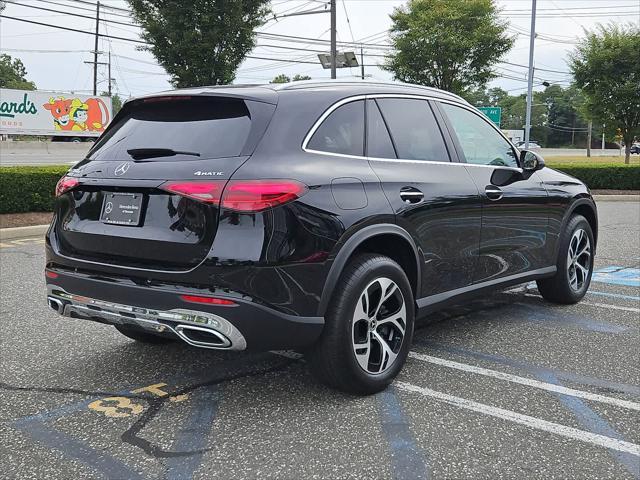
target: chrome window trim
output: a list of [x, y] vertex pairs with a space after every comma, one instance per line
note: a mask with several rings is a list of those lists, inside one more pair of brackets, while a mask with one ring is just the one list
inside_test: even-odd
[[333, 104], [325, 110], [322, 115], [318, 118], [304, 138], [302, 145], [302, 151], [309, 153], [338, 157], [381, 162], [455, 165], [485, 168], [502, 169], [524, 172], [522, 168], [518, 167], [485, 165], [462, 162], [452, 162], [406, 159], [392, 159], [362, 156], [336, 153], [321, 151], [307, 148], [309, 141], [325, 119], [334, 111], [341, 106], [354, 101], [365, 100], [379, 98], [408, 98], [428, 101], [431, 100], [449, 104], [463, 108], [477, 115], [487, 123], [514, 149], [514, 154], [519, 151], [513, 144], [494, 124], [483, 117], [483, 114], [472, 107], [455, 101], [427, 95], [409, 94], [391, 94], [379, 94], [357, 95], [342, 99]]

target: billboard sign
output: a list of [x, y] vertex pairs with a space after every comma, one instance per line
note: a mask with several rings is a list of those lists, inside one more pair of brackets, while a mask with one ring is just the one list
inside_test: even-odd
[[75, 94], [60, 92], [15, 90], [11, 89], [0, 89], [0, 134], [46, 135], [57, 136], [99, 136], [112, 119], [112, 111], [111, 98], [107, 97]]

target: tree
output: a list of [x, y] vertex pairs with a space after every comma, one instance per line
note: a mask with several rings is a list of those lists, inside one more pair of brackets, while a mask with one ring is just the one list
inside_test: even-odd
[[255, 29], [263, 24], [265, 18], [269, 11], [267, 7], [269, 0], [194, 0], [186, 2], [182, 0], [128, 0], [135, 20], [142, 26], [141, 38], [150, 44], [140, 48], [151, 52], [171, 77], [171, 83], [177, 88], [197, 86], [229, 84], [234, 80], [236, 71], [246, 56], [255, 46]]
[[311, 77], [306, 75], [297, 74], [292, 78], [291, 78], [285, 74], [280, 74], [274, 77], [275, 78], [269, 82], [273, 84], [282, 83], [288, 83], [292, 81], [311, 80]]
[[5, 88], [28, 90], [35, 90], [36, 86], [35, 83], [26, 79], [27, 72], [23, 64], [20, 59], [14, 58], [6, 54], [0, 54], [0, 87]]
[[[122, 102], [123, 104], [121, 97], [117, 93], [111, 95], [112, 107], [112, 115], [115, 116], [122, 107]], [[103, 91], [100, 96], [109, 96], [108, 93]]]
[[585, 31], [585, 36], [570, 57], [570, 67], [577, 85], [585, 96], [585, 109], [596, 124], [606, 124], [607, 128], [620, 129], [625, 145], [625, 163], [630, 163], [630, 150], [634, 137], [640, 134], [640, 63], [637, 56], [640, 51], [640, 28], [632, 25], [626, 26], [611, 24], [607, 26], [600, 25], [595, 31]]
[[270, 81], [270, 83], [275, 84], [285, 83], [289, 83], [291, 80], [291, 78], [284, 74], [280, 74], [273, 78], [275, 79]]
[[410, 0], [406, 6], [396, 8], [392, 15], [391, 40], [394, 50], [383, 67], [392, 72], [397, 80], [431, 86], [463, 95], [471, 90], [484, 87], [488, 81], [496, 77], [492, 67], [513, 45], [514, 39], [506, 35], [507, 22], [501, 20], [493, 0]]

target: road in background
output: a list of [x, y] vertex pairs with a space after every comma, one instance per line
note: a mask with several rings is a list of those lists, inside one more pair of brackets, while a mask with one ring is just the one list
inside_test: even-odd
[[[0, 166], [27, 165], [73, 164], [81, 160], [94, 143], [88, 142], [77, 143], [55, 142], [0, 142]], [[541, 149], [541, 154], [545, 157], [570, 156], [586, 156], [586, 149]], [[592, 156], [620, 156], [619, 150], [613, 150], [609, 149], [603, 150], [592, 149]]]
[[584, 301], [574, 306], [551, 305], [540, 299], [534, 285], [525, 285], [442, 312], [420, 322], [407, 365], [392, 387], [377, 395], [362, 398], [345, 395], [318, 385], [301, 359], [287, 353], [225, 353], [189, 348], [183, 345], [147, 346], [130, 341], [110, 326], [59, 317], [46, 306], [43, 274], [44, 260], [42, 239], [11, 240], [0, 245], [0, 336], [2, 343], [0, 374], [0, 467], [3, 478], [176, 478], [292, 478], [417, 479], [561, 478], [565, 479], [640, 478], [640, 203], [600, 203], [600, 233], [594, 281]]

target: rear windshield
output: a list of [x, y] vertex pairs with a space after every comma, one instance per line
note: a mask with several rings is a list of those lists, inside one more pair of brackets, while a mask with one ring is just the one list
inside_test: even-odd
[[129, 112], [115, 123], [101, 138], [92, 150], [89, 156], [90, 160], [132, 160], [131, 150], [140, 149], [164, 149], [176, 152], [189, 152], [189, 156], [184, 154], [151, 156], [147, 161], [157, 161], [183, 159], [188, 160], [240, 156], [251, 129], [251, 118], [245, 102], [241, 100], [222, 98], [199, 98], [158, 99], [150, 99], [137, 105], [132, 105]]

